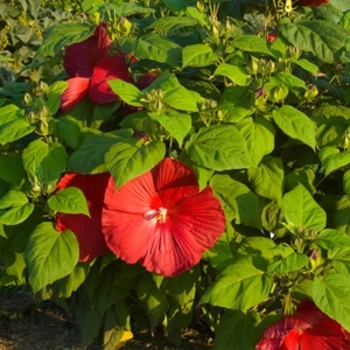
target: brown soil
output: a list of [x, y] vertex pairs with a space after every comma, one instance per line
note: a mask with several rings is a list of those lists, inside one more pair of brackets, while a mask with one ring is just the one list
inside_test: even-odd
[[[45, 302], [39, 305], [36, 304], [30, 294], [22, 293], [15, 293], [9, 294], [0, 294], [0, 350], [102, 350], [102, 346], [96, 343], [84, 348], [82, 345], [79, 328], [68, 316], [64, 311], [50, 303]], [[212, 338], [207, 334], [203, 334], [194, 329], [188, 329], [183, 332], [183, 344], [178, 348], [170, 345], [165, 337], [158, 332], [153, 336], [147, 331], [134, 332], [134, 338], [125, 345], [124, 350], [197, 350], [213, 350]]]

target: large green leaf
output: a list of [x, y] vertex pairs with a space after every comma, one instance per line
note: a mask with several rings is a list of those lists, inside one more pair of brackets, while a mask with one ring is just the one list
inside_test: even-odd
[[259, 314], [255, 311], [249, 311], [246, 313], [240, 310], [227, 310], [223, 315], [216, 330], [215, 339], [215, 350], [253, 350], [255, 343], [255, 328], [260, 320]]
[[350, 279], [350, 246], [345, 246], [340, 248], [336, 248], [330, 251], [328, 251], [328, 259], [330, 259], [337, 273], [346, 276]]
[[58, 212], [73, 214], [84, 214], [90, 216], [88, 207], [86, 199], [83, 192], [79, 188], [75, 187], [69, 187], [59, 191], [55, 194], [50, 197], [47, 202], [50, 208]]
[[184, 16], [179, 17], [171, 16], [167, 16], [165, 17], [157, 18], [154, 22], [149, 25], [148, 28], [154, 28], [166, 32], [186, 27], [190, 27], [194, 26], [199, 23], [196, 19]]
[[202, 44], [196, 44], [190, 45], [185, 47], [182, 52], [182, 62], [183, 60], [182, 68], [189, 67], [202, 67], [210, 65], [215, 63], [218, 59], [218, 55], [214, 52], [210, 46]]
[[323, 20], [301, 21], [292, 23], [288, 18], [283, 18], [279, 24], [279, 30], [288, 41], [293, 45], [300, 48], [304, 51], [311, 52], [319, 59], [324, 62], [333, 62], [335, 53], [342, 48], [345, 42], [346, 31], [330, 22]]
[[169, 39], [162, 35], [153, 33], [144, 35], [136, 39], [130, 39], [126, 41], [123, 45], [123, 50], [134, 55], [135, 56], [140, 59], [144, 59], [151, 60], [162, 63], [166, 63], [172, 66], [177, 66], [179, 61], [181, 57], [181, 47], [173, 42]]
[[105, 155], [106, 166], [114, 178], [116, 187], [118, 188], [132, 179], [150, 170], [160, 162], [164, 158], [166, 150], [164, 142], [158, 141], [154, 141], [146, 143], [141, 140], [135, 139], [124, 140], [120, 139], [113, 145]]
[[312, 121], [303, 113], [293, 107], [289, 105], [285, 105], [278, 110], [273, 111], [273, 117], [276, 123], [284, 133], [293, 139], [299, 140], [314, 149], [316, 145], [315, 134], [316, 128]]
[[346, 195], [343, 195], [336, 203], [335, 211], [333, 217], [333, 227], [339, 230], [348, 234], [350, 234], [350, 196]]
[[236, 257], [225, 263], [227, 267], [221, 272], [218, 278], [204, 293], [199, 304], [207, 303], [216, 306], [225, 307], [231, 309], [245, 310], [258, 304], [264, 300], [269, 294], [271, 290], [273, 282], [273, 278], [266, 276], [266, 261], [262, 257], [254, 256], [245, 256], [241, 257]]
[[60, 23], [55, 25], [48, 30], [44, 38], [44, 41], [37, 52], [34, 58], [35, 60], [39, 60], [47, 56], [54, 56], [65, 46], [75, 43], [80, 42], [90, 37], [95, 29], [95, 27], [84, 23]]
[[184, 139], [190, 131], [191, 127], [191, 122], [192, 122], [190, 114], [180, 113], [175, 111], [171, 111], [171, 112], [159, 114], [160, 113], [150, 113], [148, 114], [152, 119], [156, 121], [174, 138], [175, 138], [181, 148]]
[[34, 293], [38, 292], [39, 290], [72, 272], [78, 260], [79, 252], [79, 247], [75, 236], [71, 231], [67, 230], [63, 232], [56, 231], [51, 222], [46, 222], [37, 226], [29, 239], [25, 252], [25, 260], [27, 264], [29, 272], [29, 281]]
[[16, 225], [26, 220], [34, 210], [34, 204], [28, 202], [28, 198], [24, 193], [20, 191], [11, 190], [0, 198], [0, 224], [12, 225]]
[[215, 170], [224, 170], [246, 168], [251, 165], [251, 160], [249, 156], [246, 143], [243, 137], [233, 125], [219, 125], [200, 129], [198, 132], [192, 135], [190, 140], [185, 145], [186, 150], [191, 160], [198, 165], [204, 167]]
[[350, 247], [350, 236], [349, 236], [343, 232], [337, 230], [331, 229], [325, 229], [320, 232], [317, 236], [315, 240], [316, 243], [323, 248], [327, 250], [332, 250], [338, 248], [346, 247]]
[[266, 156], [257, 167], [251, 168], [248, 169], [248, 174], [249, 180], [255, 192], [259, 195], [273, 200], [280, 204], [280, 200], [281, 201], [284, 182], [284, 172], [282, 159], [270, 156]]
[[266, 45], [266, 42], [258, 36], [254, 35], [238, 35], [240, 36], [236, 36], [232, 42], [232, 46], [246, 52], [256, 53], [270, 56], [274, 56], [273, 55]]
[[309, 192], [300, 184], [291, 191], [285, 194], [282, 201], [282, 207], [287, 223], [295, 227], [295, 228], [312, 229], [319, 231], [325, 227], [326, 223], [326, 213], [313, 198]]
[[0, 143], [6, 143], [14, 141], [19, 139], [26, 135], [30, 134], [36, 127], [32, 126], [25, 120], [23, 111], [16, 106], [11, 104], [0, 108], [0, 116], [1, 114], [0, 123]]
[[18, 186], [24, 179], [26, 174], [23, 165], [22, 155], [0, 154], [0, 179]]
[[332, 147], [324, 147], [319, 151], [318, 155], [325, 169], [325, 174], [327, 175], [336, 170], [349, 164], [350, 164], [350, 153], [340, 151], [338, 148]]
[[130, 105], [133, 106], [141, 107], [143, 105], [140, 101], [142, 95], [137, 87], [133, 84], [124, 81], [120, 79], [116, 79], [112, 80], [109, 80], [108, 83], [113, 91], [114, 92], [125, 102]]
[[48, 107], [51, 114], [55, 114], [58, 110], [61, 104], [61, 97], [62, 93], [66, 90], [69, 85], [70, 84], [66, 81], [56, 81], [55, 83], [49, 86], [47, 93], [48, 100], [47, 103], [47, 107]]
[[[116, 140], [118, 134], [109, 133], [107, 134], [99, 134], [88, 137], [81, 145], [71, 156], [68, 161], [67, 170], [77, 172], [84, 174], [94, 174], [103, 172], [107, 170], [104, 159], [105, 153], [109, 150], [111, 146], [115, 144]], [[125, 137], [131, 137], [132, 133], [133, 132], [125, 130], [125, 134], [126, 133]]]
[[246, 140], [248, 151], [252, 160], [253, 166], [257, 166], [262, 159], [264, 155], [270, 154], [274, 148], [274, 142], [275, 130], [271, 123], [264, 118], [260, 117], [254, 119], [250, 117], [246, 117], [240, 122], [236, 126], [237, 128]]
[[256, 194], [243, 184], [234, 180], [227, 175], [214, 175], [210, 181], [210, 185], [215, 193], [221, 201], [227, 220], [231, 222], [234, 218], [239, 225], [239, 223], [258, 228], [262, 227], [260, 218], [261, 214], [261, 210], [259, 204], [259, 200]]
[[248, 73], [246, 69], [243, 67], [229, 64], [225, 63], [221, 63], [217, 68], [214, 73], [214, 75], [216, 75], [223, 76], [228, 78], [234, 83], [240, 86], [244, 86], [248, 85], [251, 81], [251, 77]]
[[39, 178], [43, 182], [49, 182], [58, 180], [61, 174], [66, 168], [67, 154], [65, 148], [60, 144], [56, 142], [51, 144], [47, 144], [43, 141], [39, 139], [39, 140], [32, 141], [26, 149], [23, 154], [23, 161], [24, 167], [30, 177], [35, 178]]
[[77, 149], [80, 143], [81, 129], [77, 120], [69, 115], [67, 115], [60, 118], [54, 119], [52, 123], [54, 130], [55, 135], [59, 138], [63, 140], [68, 146], [74, 149]]
[[313, 288], [313, 298], [317, 306], [325, 313], [338, 322], [348, 331], [350, 331], [350, 305], [349, 301], [350, 285], [350, 279], [342, 275], [335, 273], [330, 273], [322, 278], [316, 277], [315, 276]]

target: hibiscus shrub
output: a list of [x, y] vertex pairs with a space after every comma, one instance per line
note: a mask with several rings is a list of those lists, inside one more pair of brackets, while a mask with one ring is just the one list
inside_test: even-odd
[[[350, 348], [350, 90], [350, 0], [344, 0], [200, 0], [196, 1], [168, 0], [94, 0], [51, 2], [31, 0], [12, 0], [0, 5], [0, 70], [10, 74], [1, 80], [0, 99], [0, 287], [29, 286], [37, 300], [51, 300], [76, 315], [86, 345], [99, 336], [106, 349], [114, 349], [132, 337], [133, 324], [151, 329], [162, 326], [172, 343], [180, 345], [182, 328], [198, 322], [204, 323], [215, 336], [215, 350], [289, 350], [300, 349], [337, 350]], [[17, 11], [25, 15], [32, 36], [25, 42], [24, 28], [16, 25]]]

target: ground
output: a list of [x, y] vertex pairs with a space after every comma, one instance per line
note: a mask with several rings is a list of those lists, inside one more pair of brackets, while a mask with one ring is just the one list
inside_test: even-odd
[[[59, 308], [47, 302], [39, 305], [35, 303], [31, 295], [27, 293], [18, 292], [14, 293], [0, 293], [0, 350], [102, 350], [102, 346], [97, 343], [84, 348], [81, 343], [79, 328], [69, 316]], [[183, 344], [178, 349], [168, 343], [167, 339], [159, 332], [153, 337], [148, 331], [139, 331], [134, 334], [134, 338], [122, 349], [127, 350], [139, 350], [143, 349], [152, 350], [213, 350], [213, 340], [207, 332], [200, 332], [194, 329], [185, 329], [183, 335]]]

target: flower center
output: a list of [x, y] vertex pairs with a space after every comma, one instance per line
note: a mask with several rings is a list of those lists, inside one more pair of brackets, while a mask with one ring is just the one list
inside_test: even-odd
[[168, 210], [165, 208], [162, 207], [158, 209], [153, 209], [146, 212], [143, 216], [146, 220], [153, 220], [154, 218], [158, 221], [156, 222], [162, 224], [166, 223], [168, 217], [167, 214]]

